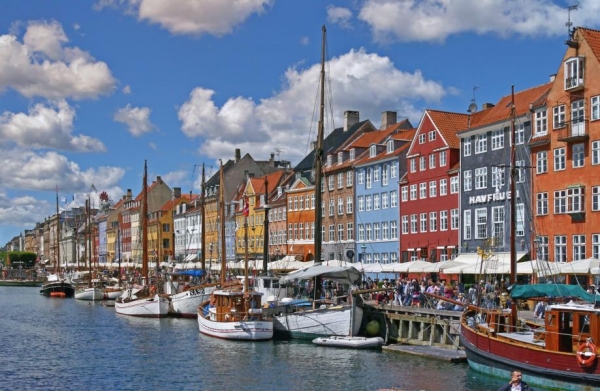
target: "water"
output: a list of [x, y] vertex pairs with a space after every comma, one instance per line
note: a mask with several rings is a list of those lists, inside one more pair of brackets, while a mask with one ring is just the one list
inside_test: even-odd
[[0, 390], [262, 390], [330, 390], [373, 390], [395, 387], [404, 390], [456, 390], [485, 391], [498, 389], [506, 380], [488, 378], [470, 370], [466, 364], [454, 364], [384, 351], [363, 351], [317, 347], [309, 342], [289, 341], [246, 342], [224, 341], [199, 334], [196, 320], [190, 319], [142, 319], [117, 315], [112, 307], [70, 299], [52, 299], [41, 296], [38, 288], [0, 287]]

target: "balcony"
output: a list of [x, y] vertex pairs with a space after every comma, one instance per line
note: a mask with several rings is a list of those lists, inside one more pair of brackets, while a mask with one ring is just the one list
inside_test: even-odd
[[589, 139], [588, 120], [577, 120], [577, 122], [569, 121], [562, 124], [562, 128], [558, 130], [558, 135], [557, 140], [562, 142], [569, 143], [576, 143], [586, 141]]
[[574, 77], [565, 77], [565, 91], [576, 91], [584, 88], [585, 87], [584, 83], [584, 79], [582, 77], [578, 77], [572, 76]]

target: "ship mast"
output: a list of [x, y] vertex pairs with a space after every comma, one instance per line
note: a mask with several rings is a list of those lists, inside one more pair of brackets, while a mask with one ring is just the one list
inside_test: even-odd
[[[516, 245], [515, 241], [516, 237], [516, 196], [517, 198], [515, 183], [517, 171], [516, 162], [516, 146], [515, 121], [514, 84], [511, 88], [511, 140], [511, 148], [510, 155], [511, 159], [510, 164], [510, 239], [510, 271], [509, 284], [512, 288], [516, 282], [516, 268], [517, 266]], [[514, 300], [511, 300], [511, 327], [516, 331], [517, 315], [516, 304]]]
[[218, 205], [219, 209], [220, 225], [221, 254], [221, 286], [224, 286], [225, 282], [226, 268], [226, 254], [225, 231], [225, 215], [224, 192], [224, 180], [223, 165], [221, 160], [220, 162], [220, 170], [219, 201]]
[[143, 186], [142, 197], [142, 208], [141, 212], [142, 226], [142, 275], [145, 279], [145, 283], [149, 286], [148, 271], [148, 247], [147, 249], [148, 236], [147, 217], [148, 211], [147, 188], [147, 165], [145, 159], [144, 166]]
[[314, 246], [315, 262], [321, 262], [322, 258], [322, 180], [323, 150], [324, 128], [324, 99], [325, 95], [324, 91], [325, 85], [325, 48], [326, 28], [323, 24], [322, 31], [322, 52], [321, 65], [320, 88], [320, 108], [317, 139], [315, 151], [315, 231]]
[[206, 259], [206, 253], [205, 248], [206, 250], [205, 241], [206, 241], [205, 234], [205, 175], [205, 167], [203, 162], [202, 167], [202, 171], [201, 194], [201, 267], [203, 271], [206, 271], [205, 265]]

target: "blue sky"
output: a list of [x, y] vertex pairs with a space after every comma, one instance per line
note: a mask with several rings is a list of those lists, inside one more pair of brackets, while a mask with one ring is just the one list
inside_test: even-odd
[[[149, 179], [160, 175], [170, 187], [179, 187], [185, 192], [199, 192], [201, 164], [205, 163], [207, 174], [216, 172], [218, 159], [232, 159], [236, 147], [258, 160], [268, 160], [272, 152], [295, 165], [305, 156], [315, 135], [321, 48], [321, 25], [327, 25], [327, 76], [330, 82], [328, 128], [342, 126], [344, 110], [359, 110], [361, 120], [369, 119], [378, 127], [382, 111], [394, 110], [417, 126], [424, 108], [465, 112], [474, 96], [478, 105], [499, 100], [514, 86], [517, 91], [545, 83], [557, 71], [566, 47], [569, 0], [495, 1], [467, 0], [354, 0], [350, 1], [284, 0], [3, 0], [0, 18], [0, 245], [55, 213], [56, 186], [63, 209], [82, 204], [87, 195], [97, 200], [98, 192], [105, 191], [116, 201], [130, 188], [136, 195], [141, 189], [144, 158], [148, 160]], [[570, 12], [573, 25], [600, 29], [600, 3], [593, 0], [580, 0], [578, 10]]]

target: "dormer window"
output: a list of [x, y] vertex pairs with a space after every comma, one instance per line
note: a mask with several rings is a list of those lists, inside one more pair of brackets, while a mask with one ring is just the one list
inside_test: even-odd
[[394, 150], [394, 140], [388, 140], [386, 147], [386, 152], [388, 153], [392, 153]]
[[377, 154], [377, 150], [376, 145], [371, 145], [370, 148], [369, 153], [369, 157], [372, 158], [376, 156]]
[[277, 193], [278, 197], [281, 197], [283, 193], [283, 190], [280, 186], [277, 190]]
[[349, 158], [350, 160], [354, 160], [355, 158], [355, 150], [353, 147], [351, 150], [350, 148], [349, 154]]
[[337, 159], [337, 163], [338, 165], [343, 163], [343, 152], [338, 152]]
[[327, 164], [328, 166], [332, 166], [332, 155], [328, 155], [327, 158]]
[[574, 57], [565, 61], [564, 68], [565, 90], [570, 90], [582, 88], [584, 85], [584, 57]]
[[428, 140], [430, 141], [434, 141], [436, 138], [436, 131], [434, 130], [430, 131], [429, 130], [428, 136]]

